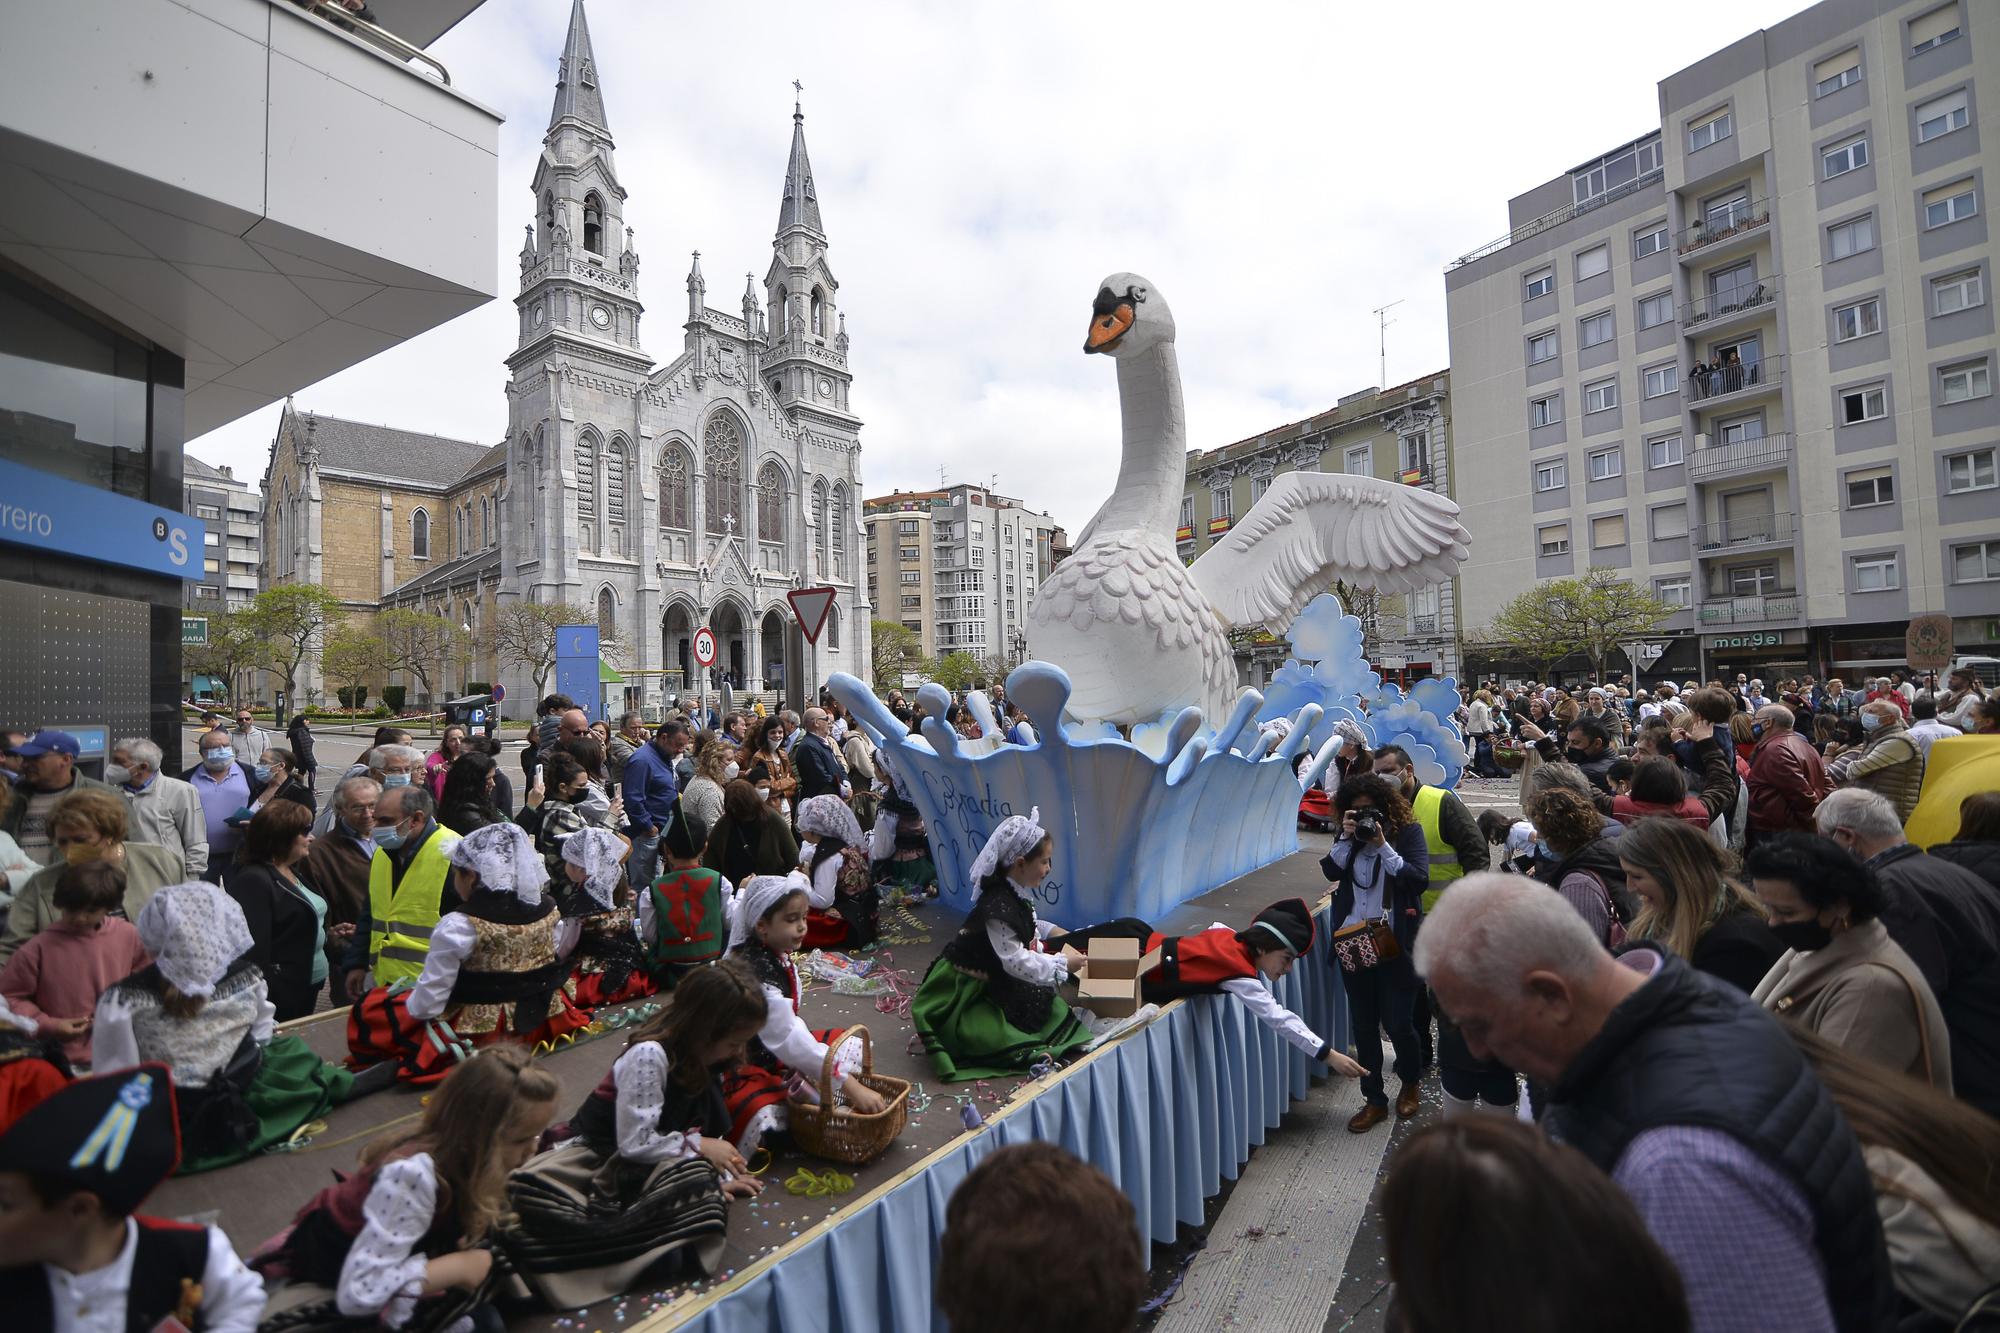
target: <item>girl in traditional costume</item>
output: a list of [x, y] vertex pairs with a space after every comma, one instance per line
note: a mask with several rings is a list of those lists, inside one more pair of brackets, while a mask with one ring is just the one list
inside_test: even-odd
[[939, 894], [938, 875], [930, 850], [925, 822], [904, 788], [888, 745], [875, 751], [875, 764], [882, 796], [871, 832], [870, 850], [873, 878], [884, 887], [886, 899], [893, 905], [902, 901], [935, 899]]
[[880, 900], [871, 875], [865, 838], [853, 813], [838, 795], [825, 794], [809, 798], [799, 804], [800, 864], [810, 882], [806, 948], [861, 948], [873, 943], [877, 933]]
[[563, 874], [551, 887], [563, 918], [562, 952], [571, 969], [564, 988], [577, 1007], [589, 1010], [654, 994], [656, 987], [646, 968], [623, 868], [631, 844], [613, 830], [593, 826], [574, 831], [562, 843], [560, 855]]

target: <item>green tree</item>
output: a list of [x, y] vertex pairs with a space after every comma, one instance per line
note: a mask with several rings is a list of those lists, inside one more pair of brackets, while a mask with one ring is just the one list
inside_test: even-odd
[[402, 671], [415, 678], [430, 706], [435, 706], [438, 697], [433, 682], [444, 674], [455, 661], [462, 661], [467, 653], [462, 641], [468, 638], [467, 633], [447, 617], [411, 608], [395, 607], [383, 611], [377, 616], [376, 629], [385, 649], [385, 664], [389, 669]]
[[1579, 649], [1587, 655], [1599, 680], [1605, 679], [1609, 663], [1624, 643], [1654, 634], [1677, 610], [1656, 597], [1649, 589], [1640, 586], [1609, 568], [1592, 566], [1580, 579], [1569, 580], [1577, 585], [1573, 591], [1576, 641]]
[[[320, 658], [322, 671], [329, 683], [354, 694], [366, 689], [364, 682], [387, 672], [387, 647], [379, 636], [352, 625], [341, 625], [328, 634]], [[359, 707], [362, 699], [358, 697], [352, 706]]]
[[902, 672], [922, 670], [921, 640], [918, 633], [899, 623], [876, 619], [871, 621], [871, 656], [872, 678], [879, 691], [900, 687]]
[[[515, 661], [528, 668], [535, 685], [534, 693], [541, 697], [554, 666], [557, 628], [569, 625], [587, 625], [596, 623], [595, 612], [571, 605], [513, 602], [502, 606], [493, 620], [489, 636], [490, 645], [502, 666]], [[616, 636], [600, 640], [603, 648], [617, 646]]]
[[207, 640], [204, 644], [187, 646], [183, 655], [184, 666], [192, 673], [216, 676], [224, 680], [224, 690], [234, 704], [238, 693], [239, 677], [245, 672], [265, 664], [268, 659], [264, 637], [243, 612], [214, 611], [207, 613]]
[[287, 692], [301, 707], [304, 701], [297, 699], [298, 680], [302, 665], [322, 647], [327, 631], [341, 621], [345, 613], [341, 599], [318, 584], [287, 584], [267, 589], [257, 595], [251, 606], [241, 613], [264, 644], [269, 655], [268, 664], [284, 677]]
[[1546, 679], [1555, 663], [1582, 646], [1576, 635], [1575, 592], [1576, 578], [1561, 578], [1532, 586], [1502, 605], [1481, 637], [1536, 667], [1537, 679]]
[[932, 679], [953, 691], [972, 688], [981, 675], [980, 661], [969, 652], [961, 650], [949, 653], [938, 659], [931, 671]]

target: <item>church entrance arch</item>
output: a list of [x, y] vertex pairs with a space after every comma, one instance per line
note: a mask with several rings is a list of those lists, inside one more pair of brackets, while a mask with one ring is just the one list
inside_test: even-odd
[[667, 688], [671, 692], [691, 688], [695, 681], [691, 644], [694, 628], [692, 611], [686, 603], [677, 601], [669, 605], [663, 620], [663, 648], [662, 659], [669, 669], [678, 669], [681, 673], [678, 685], [670, 682]]
[[711, 616], [711, 627], [717, 638], [720, 652], [717, 668], [731, 685], [741, 689], [745, 684], [748, 653], [745, 620], [742, 610], [734, 600], [725, 600], [717, 604]]
[[776, 608], [765, 611], [761, 624], [758, 664], [768, 688], [788, 693], [788, 631], [791, 622], [785, 613]]

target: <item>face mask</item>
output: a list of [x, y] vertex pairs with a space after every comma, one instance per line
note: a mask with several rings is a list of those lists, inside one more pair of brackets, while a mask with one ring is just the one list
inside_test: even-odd
[[64, 849], [66, 863], [73, 866], [86, 864], [102, 858], [102, 850], [95, 844], [72, 843]]
[[1572, 747], [1566, 751], [1566, 757], [1569, 762], [1580, 766], [1589, 763], [1593, 757], [1586, 751]]
[[386, 851], [393, 851], [402, 847], [405, 841], [404, 831], [399, 826], [376, 827], [373, 831], [373, 840], [376, 846]]
[[260, 764], [253, 766], [251, 771], [254, 777], [255, 782], [261, 785], [267, 783], [271, 777], [271, 770], [269, 766]]
[[133, 776], [132, 770], [126, 766], [115, 764], [108, 764], [104, 771], [104, 778], [107, 783], [116, 786], [131, 785]]
[[1864, 731], [1871, 732], [1883, 725], [1883, 720], [1880, 716], [1870, 713], [1865, 713], [1859, 718]]
[[411, 781], [411, 776], [407, 773], [383, 773], [381, 781], [381, 785], [386, 789], [409, 786]]
[[1802, 952], [1813, 952], [1824, 948], [1831, 942], [1832, 934], [1829, 928], [1820, 924], [1816, 919], [1796, 922], [1775, 923], [1769, 928], [1784, 946]]
[[768, 802], [770, 795], [770, 790], [768, 786], [756, 788], [759, 800]]
[[724, 775], [725, 782], [735, 780], [740, 774], [740, 766], [736, 761], [731, 761], [725, 766]]
[[205, 768], [209, 771], [217, 773], [226, 771], [234, 762], [233, 750], [215, 750], [204, 752], [202, 761]]

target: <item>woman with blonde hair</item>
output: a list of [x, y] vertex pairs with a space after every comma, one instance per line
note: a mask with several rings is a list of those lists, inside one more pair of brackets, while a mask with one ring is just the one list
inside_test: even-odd
[[1734, 878], [1735, 860], [1708, 835], [1684, 821], [1667, 817], [1648, 817], [1631, 824], [1615, 842], [1618, 860], [1640, 905], [1630, 932], [1633, 939], [1657, 941], [1699, 970], [1727, 981], [1748, 994], [1786, 951], [1764, 919], [1760, 901]]
[[696, 772], [682, 791], [681, 802], [683, 810], [698, 830], [697, 836], [704, 839], [724, 813], [724, 787], [739, 775], [740, 769], [735, 744], [719, 733], [704, 732], [699, 739], [695, 761]]

